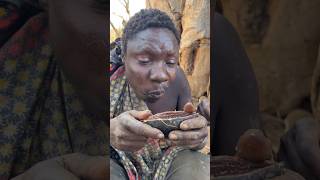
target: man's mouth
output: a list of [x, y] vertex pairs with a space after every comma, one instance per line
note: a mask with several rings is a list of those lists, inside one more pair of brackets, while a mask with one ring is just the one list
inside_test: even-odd
[[156, 100], [163, 96], [165, 93], [167, 87], [168, 89], [168, 84], [166, 83], [161, 83], [160, 86], [157, 87], [152, 90], [146, 92], [145, 94], [148, 98], [148, 99], [152, 100]]
[[149, 91], [148, 94], [149, 98], [155, 99], [159, 99], [160, 97], [164, 95], [165, 91], [164, 89], [161, 89], [157, 90]]

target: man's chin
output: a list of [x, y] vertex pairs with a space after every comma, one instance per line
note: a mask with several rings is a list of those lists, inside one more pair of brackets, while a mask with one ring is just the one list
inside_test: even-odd
[[159, 95], [149, 95], [145, 96], [144, 100], [147, 102], [152, 103], [156, 102], [157, 101], [163, 97], [165, 95], [163, 94]]

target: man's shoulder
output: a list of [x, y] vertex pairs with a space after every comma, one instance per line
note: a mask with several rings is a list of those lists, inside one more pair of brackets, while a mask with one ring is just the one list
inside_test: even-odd
[[181, 67], [178, 66], [177, 68], [176, 77], [174, 80], [175, 81], [172, 81], [171, 87], [177, 90], [181, 90], [180, 89], [185, 87], [188, 82], [184, 73], [184, 72]]

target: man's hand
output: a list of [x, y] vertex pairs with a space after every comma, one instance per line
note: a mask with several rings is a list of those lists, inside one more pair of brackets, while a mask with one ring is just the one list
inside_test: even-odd
[[[199, 117], [183, 121], [180, 125], [181, 130], [177, 130], [173, 131], [169, 134], [169, 143], [172, 145], [181, 146], [186, 148], [195, 149], [200, 149], [204, 147], [206, 143], [208, 134], [207, 125], [207, 121], [204, 117], [200, 115]], [[191, 103], [187, 103], [184, 107], [184, 111], [189, 112], [193, 112], [196, 110], [195, 109]]]
[[280, 160], [284, 161], [288, 164], [290, 168], [296, 171], [302, 175], [309, 180], [313, 180], [320, 179], [320, 145], [319, 147], [320, 139], [320, 127], [319, 122], [311, 118], [305, 118], [296, 122], [296, 123], [281, 139], [281, 144], [278, 156]]
[[125, 112], [121, 114], [115, 118], [110, 120], [110, 142], [112, 146], [120, 150], [133, 152], [138, 150], [142, 148], [147, 143], [147, 139], [150, 138], [159, 139], [164, 138], [164, 134], [158, 129], [154, 128], [139, 121], [140, 120], [146, 119], [151, 115], [152, 115], [150, 111], [137, 111], [133, 110], [131, 111]]
[[55, 158], [40, 162], [35, 165], [28, 170], [24, 173], [12, 179], [13, 180], [74, 180], [78, 180], [82, 179], [87, 180], [103, 180], [108, 179], [110, 174], [109, 169], [109, 159], [105, 157], [99, 156], [89, 156], [78, 153], [71, 154], [60, 156]]
[[210, 103], [208, 98], [203, 98], [198, 106], [197, 111], [197, 112], [203, 116], [209, 121], [210, 121]]

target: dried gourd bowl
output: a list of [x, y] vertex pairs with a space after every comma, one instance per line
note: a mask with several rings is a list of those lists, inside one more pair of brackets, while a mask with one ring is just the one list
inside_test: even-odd
[[168, 137], [169, 133], [174, 130], [178, 130], [180, 129], [180, 125], [183, 121], [194, 118], [198, 117], [200, 115], [197, 113], [190, 113], [182, 111], [168, 111], [166, 112], [159, 113], [151, 116], [147, 119], [143, 121], [145, 123], [151, 126], [160, 130], [164, 133], [165, 137]]

